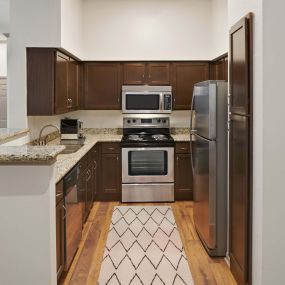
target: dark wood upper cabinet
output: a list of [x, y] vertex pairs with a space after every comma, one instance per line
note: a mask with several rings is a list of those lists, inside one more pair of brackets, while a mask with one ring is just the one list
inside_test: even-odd
[[210, 61], [210, 80], [223, 80], [228, 81], [228, 57], [229, 56], [225, 55], [215, 60], [214, 59], [211, 63]]
[[193, 183], [191, 163], [191, 159], [190, 148], [189, 143], [179, 142], [178, 141], [175, 145], [175, 201], [182, 200], [192, 200], [193, 198]]
[[141, 85], [145, 84], [152, 85], [170, 85], [170, 63], [158, 62], [152, 62], [148, 63], [144, 62], [138, 63], [123, 63], [123, 83], [126, 85]]
[[194, 84], [199, 82], [204, 81], [209, 79], [209, 64], [206, 62], [177, 62], [172, 64], [172, 75], [173, 97], [173, 110], [190, 110], [193, 92]]
[[98, 63], [92, 62], [88, 62], [84, 64], [84, 105], [85, 109], [121, 109], [120, 97], [121, 99], [121, 67], [120, 63], [104, 63], [106, 62]]
[[79, 92], [80, 84], [79, 86], [80, 79], [79, 81], [80, 75], [80, 66], [78, 62], [72, 59], [70, 59], [69, 64], [69, 77], [68, 84], [69, 94], [69, 98], [72, 100], [69, 102], [71, 110], [72, 109], [78, 109], [79, 105]]
[[27, 48], [27, 112], [28, 116], [42, 116], [60, 114], [74, 110], [78, 108], [79, 88], [79, 65], [77, 61], [68, 55], [58, 51], [57, 49], [51, 48]]
[[250, 61], [249, 54], [250, 45], [249, 30], [249, 26], [248, 19], [244, 18], [234, 26], [232, 28], [230, 31], [230, 72], [230, 102], [231, 112], [241, 114], [247, 114], [250, 108], [249, 101], [249, 85], [250, 75], [249, 71]]
[[147, 66], [147, 70], [148, 84], [151, 85], [170, 85], [170, 64], [168, 63], [148, 63]]
[[56, 76], [55, 83], [55, 113], [58, 114], [64, 113], [68, 112], [69, 103], [70, 98], [68, 98], [68, 75], [69, 61], [69, 57], [68, 57], [61, 53], [57, 52], [56, 54], [55, 75]]
[[146, 67], [145, 63], [124, 63], [123, 66], [123, 81], [124, 85], [140, 85], [145, 84], [147, 80], [146, 71]]

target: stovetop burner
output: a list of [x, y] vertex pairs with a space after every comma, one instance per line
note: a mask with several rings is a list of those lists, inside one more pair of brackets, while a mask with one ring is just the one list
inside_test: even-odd
[[124, 135], [121, 142], [121, 145], [127, 147], [151, 147], [170, 146], [174, 146], [174, 141], [170, 134], [169, 122], [169, 118], [154, 118], [146, 120], [142, 118], [134, 118], [131, 120], [128, 118], [124, 118], [124, 124], [123, 133]]
[[151, 138], [153, 138], [157, 141], [163, 141], [168, 140], [168, 137], [166, 135], [162, 134], [155, 134], [151, 136], [153, 137]]

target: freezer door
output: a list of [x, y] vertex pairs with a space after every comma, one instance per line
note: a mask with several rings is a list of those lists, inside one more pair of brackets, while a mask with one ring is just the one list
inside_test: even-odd
[[200, 237], [206, 246], [210, 249], [216, 248], [216, 176], [216, 142], [214, 141], [207, 140], [199, 136], [195, 135], [195, 141], [192, 142], [192, 152], [193, 174], [194, 206], [194, 220], [196, 229]]
[[212, 139], [216, 139], [216, 93], [217, 85], [214, 83], [207, 83], [203, 84], [195, 85], [194, 89], [193, 98], [193, 105], [192, 107], [195, 114], [195, 119], [192, 128], [196, 133], [205, 138]]

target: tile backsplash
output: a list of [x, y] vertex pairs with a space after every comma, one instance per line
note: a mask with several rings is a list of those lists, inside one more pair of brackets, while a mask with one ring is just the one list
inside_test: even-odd
[[[83, 121], [83, 128], [123, 128], [123, 116], [134, 117], [143, 115], [132, 115], [122, 114], [120, 110], [81, 110], [70, 113], [64, 115], [47, 117], [28, 117], [28, 126], [30, 129], [30, 133], [31, 139], [36, 139], [42, 126], [49, 124], [53, 124], [59, 127], [60, 119], [67, 116], [73, 118], [77, 118]], [[170, 123], [172, 128], [188, 128], [190, 124], [190, 111], [173, 111], [170, 117]], [[157, 115], [157, 114], [153, 117], [164, 116], [169, 116], [167, 115]], [[47, 134], [49, 131], [47, 128]], [[54, 131], [52, 128], [50, 131]]]

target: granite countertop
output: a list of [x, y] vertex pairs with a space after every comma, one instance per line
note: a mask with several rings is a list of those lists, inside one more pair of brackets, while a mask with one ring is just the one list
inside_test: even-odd
[[26, 135], [29, 131], [30, 130], [26, 128], [24, 129], [16, 129], [4, 128], [0, 128], [0, 145], [6, 143], [10, 141]]
[[39, 146], [25, 145], [23, 146], [0, 146], [0, 164], [26, 164], [30, 165], [45, 164], [50, 164], [54, 163], [58, 154], [66, 148], [60, 145], [56, 146]]
[[76, 152], [71, 154], [61, 154], [57, 156], [56, 167], [56, 183], [60, 181], [80, 160], [96, 143], [101, 142], [121, 142], [122, 135], [115, 129], [110, 129], [109, 133], [107, 129], [102, 129], [99, 134], [97, 129], [92, 129], [85, 132], [84, 134], [86, 138], [85, 142], [83, 147]]
[[190, 142], [190, 133], [189, 128], [172, 128], [171, 131], [171, 136], [173, 137], [174, 141], [181, 142]]

